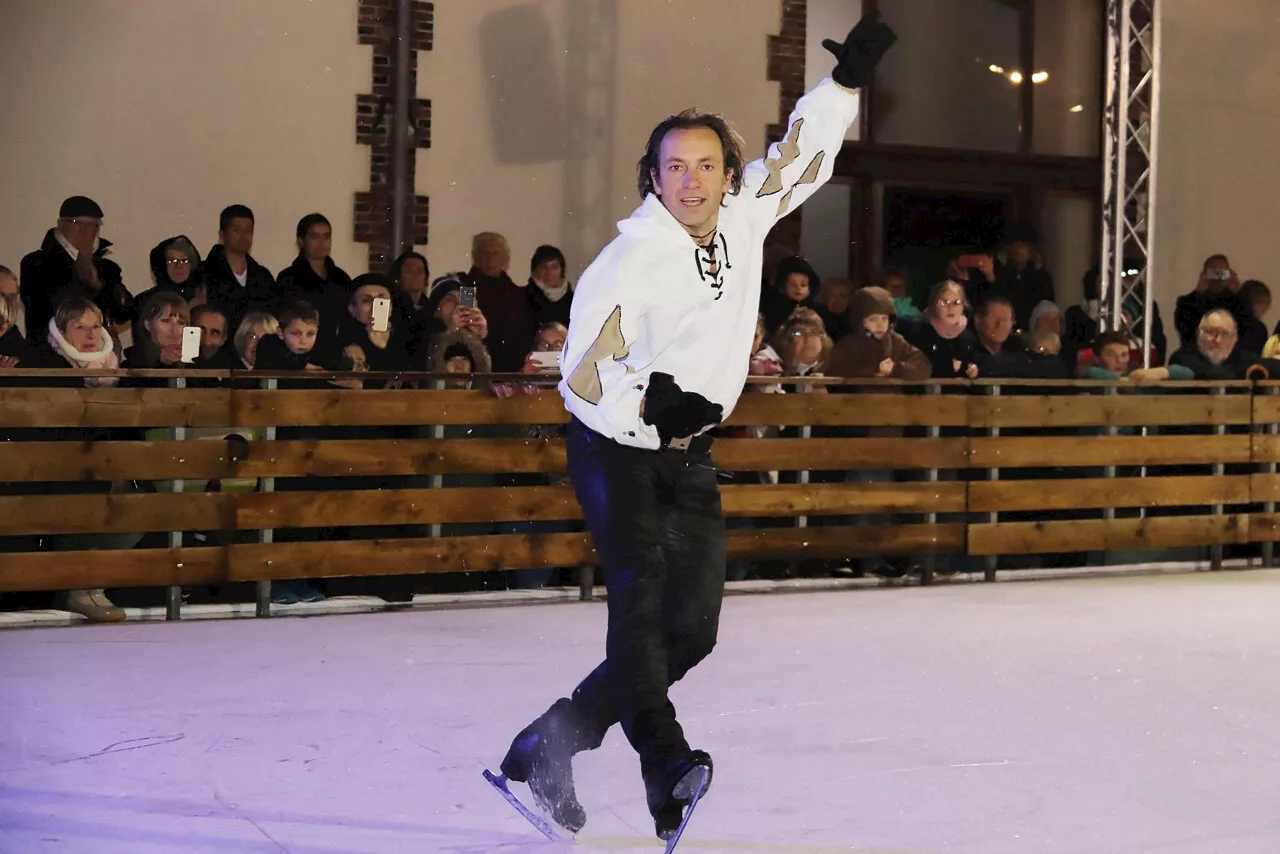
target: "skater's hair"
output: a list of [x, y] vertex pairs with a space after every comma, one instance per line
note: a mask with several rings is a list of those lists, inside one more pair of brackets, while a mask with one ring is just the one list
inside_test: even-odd
[[724, 117], [718, 114], [698, 112], [694, 107], [669, 117], [656, 126], [649, 137], [644, 156], [639, 161], [637, 167], [638, 190], [641, 200], [654, 191], [652, 172], [658, 170], [661, 143], [669, 131], [705, 128], [714, 131], [721, 142], [724, 159], [724, 169], [732, 176], [729, 195], [736, 195], [741, 189], [745, 164], [745, 143], [742, 137]]

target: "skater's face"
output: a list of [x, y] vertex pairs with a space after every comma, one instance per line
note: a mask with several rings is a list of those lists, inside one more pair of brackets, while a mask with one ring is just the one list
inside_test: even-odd
[[696, 237], [704, 237], [715, 228], [722, 199], [731, 186], [732, 175], [725, 171], [723, 147], [717, 134], [709, 128], [674, 129], [664, 136], [659, 152], [659, 168], [651, 173], [654, 188], [666, 208], [689, 233]]

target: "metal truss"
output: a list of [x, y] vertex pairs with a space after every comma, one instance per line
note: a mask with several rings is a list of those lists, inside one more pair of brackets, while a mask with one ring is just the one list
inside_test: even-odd
[[1107, 98], [1105, 109], [1102, 266], [1100, 272], [1100, 325], [1103, 330], [1120, 329], [1127, 311], [1134, 331], [1142, 331], [1144, 364], [1149, 366], [1152, 330], [1146, 321], [1152, 314], [1153, 290], [1150, 279], [1155, 221], [1160, 60], [1160, 0], [1107, 0]]

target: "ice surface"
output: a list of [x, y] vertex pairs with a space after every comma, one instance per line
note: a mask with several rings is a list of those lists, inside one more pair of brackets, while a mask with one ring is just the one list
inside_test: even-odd
[[[1280, 814], [1275, 807], [1280, 753], [1280, 572], [1253, 572], [733, 597], [726, 600], [719, 646], [672, 694], [691, 742], [716, 758], [715, 780], [680, 846], [684, 852], [875, 852], [879, 854], [1211, 854], [1274, 854], [1280, 850]], [[495, 767], [513, 734], [597, 663], [604, 643], [605, 605], [576, 603], [511, 608], [7, 631], [0, 634], [0, 852], [43, 852], [292, 852], [296, 854], [555, 851], [480, 778], [482, 766]], [[616, 728], [601, 748], [576, 760], [579, 792], [590, 816], [574, 847], [583, 851], [662, 851], [648, 818], [635, 755]]]

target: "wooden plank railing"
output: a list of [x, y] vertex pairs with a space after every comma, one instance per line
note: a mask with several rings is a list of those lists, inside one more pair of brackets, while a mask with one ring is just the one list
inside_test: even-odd
[[[564, 440], [531, 436], [530, 428], [563, 425], [568, 419], [555, 389], [501, 399], [488, 391], [409, 388], [373, 391], [255, 388], [242, 376], [214, 375], [226, 383], [214, 388], [0, 388], [0, 538], [24, 538], [24, 550], [0, 551], [0, 591], [206, 584], [300, 578], [578, 566], [595, 562], [590, 538], [578, 529], [582, 511], [565, 479]], [[731, 559], [754, 560], [933, 555], [983, 556], [1266, 543], [1280, 540], [1280, 442], [1280, 383], [1169, 384], [1122, 395], [1106, 384], [1034, 382], [936, 383], [934, 395], [909, 384], [860, 380], [852, 393], [744, 394], [713, 451], [717, 467], [740, 476], [721, 490], [725, 514], [755, 526], [728, 532]], [[171, 548], [101, 549], [74, 561], [56, 547], [67, 535], [169, 533]], [[350, 528], [343, 539], [281, 542], [280, 532]], [[272, 482], [274, 490], [206, 491], [207, 481]], [[779, 438], [743, 438], [730, 428], [760, 425], [783, 429]], [[230, 534], [226, 545], [195, 545], [194, 532]], [[745, 483], [761, 472], [783, 472], [782, 483]], [[143, 483], [142, 491], [105, 491], [105, 483]], [[560, 523], [555, 534], [518, 527], [525, 523]], [[806, 472], [838, 474], [808, 483], [787, 473]], [[177, 430], [203, 430], [203, 438], [178, 438]], [[223, 430], [251, 438], [206, 438]], [[276, 436], [258, 439], [261, 428], [280, 428]], [[488, 535], [460, 528], [488, 523]], [[45, 549], [31, 550], [31, 538], [43, 538]], [[12, 372], [32, 383], [38, 372]]]

